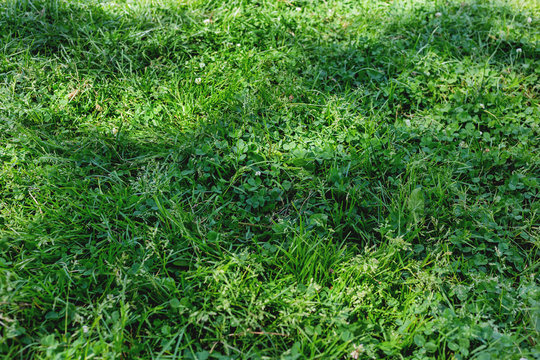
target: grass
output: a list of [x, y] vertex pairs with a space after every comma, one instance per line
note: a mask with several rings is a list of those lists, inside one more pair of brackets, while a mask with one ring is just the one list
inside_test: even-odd
[[335, 358], [482, 359], [540, 359], [539, 245], [540, 3], [533, 0], [400, 1], [306, 1], [38, 0], [2, 0], [0, 8], [0, 355], [10, 359], [331, 359]]

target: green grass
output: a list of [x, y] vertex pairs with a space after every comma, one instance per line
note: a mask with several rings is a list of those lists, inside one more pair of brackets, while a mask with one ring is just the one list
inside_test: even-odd
[[540, 149], [540, 3], [534, 0], [398, 1], [174, 0], [0, 0], [0, 354], [7, 359], [383, 359], [540, 359], [539, 201]]

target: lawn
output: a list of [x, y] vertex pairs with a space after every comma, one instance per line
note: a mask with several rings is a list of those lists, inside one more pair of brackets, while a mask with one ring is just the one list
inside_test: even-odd
[[0, 357], [12, 359], [540, 359], [540, 2], [536, 0], [318, 0], [190, 0], [0, 0]]

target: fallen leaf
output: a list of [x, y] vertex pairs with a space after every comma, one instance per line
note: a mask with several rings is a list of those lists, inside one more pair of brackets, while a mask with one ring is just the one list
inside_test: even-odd
[[74, 99], [80, 92], [80, 90], [78, 89], [76, 89], [74, 90], [68, 94], [68, 100], [70, 101]]

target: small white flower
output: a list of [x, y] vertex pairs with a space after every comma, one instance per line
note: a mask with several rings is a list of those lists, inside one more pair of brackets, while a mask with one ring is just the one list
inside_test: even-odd
[[238, 42], [236, 46], [239, 47], [242, 45], [239, 43]]
[[196, 78], [195, 81], [196, 84], [201, 84], [202, 80], [201, 78]]
[[207, 65], [203, 62], [201, 62], [199, 65], [200, 68], [203, 68]]
[[521, 53], [522, 51], [522, 49], [521, 48], [517, 48], [516, 51], [516, 53]]
[[256, 171], [255, 176], [260, 176], [261, 174], [261, 172], [260, 171]]
[[82, 328], [84, 334], [86, 334], [90, 331], [89, 330], [88, 326], [84, 325]]
[[405, 122], [406, 126], [410, 127], [411, 125], [411, 121], [408, 119], [406, 119]]
[[207, 24], [209, 24], [213, 21], [210, 19], [206, 19], [202, 21], [204, 22], [202, 23]]
[[361, 344], [357, 345], [353, 345], [354, 349], [350, 354], [350, 357], [354, 359], [358, 359], [359, 355], [365, 351], [364, 346]]
[[441, 12], [437, 12], [436, 14], [435, 12], [435, 17], [441, 17], [442, 15], [442, 13]]
[[113, 127], [111, 131], [113, 135], [116, 135], [118, 133], [118, 129], [115, 127]]
[[485, 105], [482, 103], [480, 103], [479, 106], [480, 108], [485, 109]]
[[298, 12], [300, 12], [302, 10], [301, 7], [296, 7], [295, 11], [296, 10]]
[[532, 23], [532, 17], [528, 17], [527, 19], [527, 23], [529, 24]]

